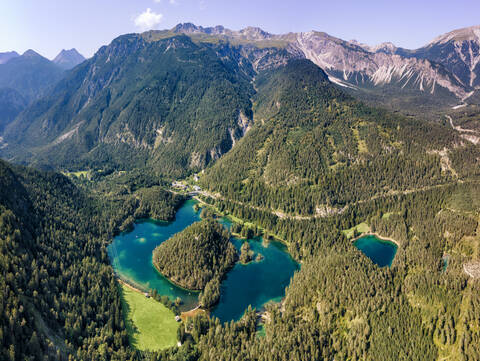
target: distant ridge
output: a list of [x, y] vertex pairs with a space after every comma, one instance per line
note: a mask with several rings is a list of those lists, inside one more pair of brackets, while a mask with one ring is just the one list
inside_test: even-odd
[[455, 30], [437, 37], [431, 42], [423, 47], [413, 50], [396, 47], [393, 43], [387, 42], [373, 46], [354, 41], [346, 41], [322, 32], [316, 31], [282, 34], [271, 34], [259, 28], [251, 27], [235, 31], [220, 26], [210, 27], [197, 26], [190, 23], [176, 25], [170, 32], [175, 33], [182, 33], [202, 40], [202, 34], [238, 45], [252, 45], [260, 49], [271, 48], [284, 49], [293, 57], [309, 59], [325, 71], [331, 81], [354, 93], [357, 97], [377, 104], [381, 103], [397, 110], [416, 112], [422, 107], [421, 114], [426, 110], [435, 112], [435, 109], [452, 107], [469, 102], [475, 102], [475, 94], [480, 95], [480, 25]]
[[8, 52], [0, 53], [0, 64], [4, 64], [13, 58], [18, 57], [19, 55], [18, 53], [14, 51], [12, 51]]
[[79, 64], [86, 60], [84, 56], [79, 53], [75, 48], [71, 48], [73, 49], [67, 50], [63, 49], [53, 60], [53, 63], [57, 64], [57, 65], [66, 70], [72, 69], [73, 68]]
[[44, 91], [63, 77], [64, 70], [53, 62], [31, 49], [20, 55], [14, 52], [13, 56], [6, 62], [0, 65], [0, 88], [8, 88], [16, 90], [28, 103], [42, 96]]

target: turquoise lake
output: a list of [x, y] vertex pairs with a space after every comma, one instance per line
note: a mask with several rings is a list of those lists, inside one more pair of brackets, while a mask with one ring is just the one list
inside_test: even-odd
[[[132, 231], [118, 235], [108, 247], [108, 252], [113, 266], [118, 276], [144, 290], [156, 289], [160, 295], [166, 295], [173, 300], [179, 296], [183, 302], [181, 310], [193, 309], [198, 303], [198, 293], [182, 289], [174, 285], [156, 271], [152, 263], [152, 253], [154, 248], [172, 236], [200, 219], [199, 212], [195, 212], [193, 207], [196, 202], [189, 199], [177, 212], [175, 222], [158, 222], [147, 220], [137, 222]], [[260, 238], [246, 240], [250, 243], [253, 252], [263, 254], [264, 258], [260, 263], [254, 261], [246, 265], [236, 264], [229, 272], [221, 285], [221, 296], [219, 304], [210, 313], [224, 322], [239, 319], [249, 305], [260, 310], [268, 301], [280, 301], [283, 296], [292, 276], [299, 266], [286, 251], [285, 246], [278, 242], [272, 241], [265, 245]], [[231, 241], [238, 250], [244, 241], [232, 237]], [[226, 219], [220, 219], [220, 223], [229, 228], [230, 222]]]
[[376, 264], [381, 267], [389, 266], [390, 267], [392, 263], [398, 248], [396, 244], [392, 242], [380, 239], [373, 235], [368, 235], [360, 238], [355, 241], [354, 245], [360, 250]]

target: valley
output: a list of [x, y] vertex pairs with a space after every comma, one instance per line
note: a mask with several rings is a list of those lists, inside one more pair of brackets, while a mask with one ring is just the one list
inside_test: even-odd
[[[189, 225], [200, 220], [199, 213], [193, 210], [194, 201], [188, 200], [177, 212], [175, 221], [171, 223], [151, 222], [137, 223], [133, 231], [117, 236], [109, 246], [108, 251], [117, 276], [129, 283], [135, 285], [145, 292], [151, 293], [153, 291], [172, 300], [179, 298], [183, 301], [177, 309], [181, 312], [186, 312], [197, 307], [199, 300], [199, 292], [192, 291], [181, 287], [171, 282], [156, 271], [151, 261], [153, 249], [174, 234], [180, 232]], [[226, 275], [225, 279], [221, 283], [221, 290], [220, 303], [212, 306], [211, 315], [219, 318], [222, 323], [240, 319], [249, 304], [260, 310], [269, 301], [282, 299], [285, 289], [298, 266], [286, 252], [285, 246], [273, 240], [264, 245], [261, 239], [249, 239], [244, 241], [234, 237], [232, 241], [238, 252], [243, 242], [249, 242], [253, 250], [263, 256], [262, 260], [245, 266], [240, 264], [235, 265]], [[221, 218], [217, 221], [229, 229], [233, 224], [226, 218]]]
[[274, 35], [253, 26], [239, 31], [184, 23], [170, 29], [120, 35], [87, 60], [74, 49], [64, 50], [51, 61], [34, 52], [0, 54], [0, 157], [0, 219], [0, 360], [268, 360], [476, 360], [480, 358], [480, 187], [479, 26], [452, 31], [413, 51], [388, 44], [373, 47], [314, 31]]

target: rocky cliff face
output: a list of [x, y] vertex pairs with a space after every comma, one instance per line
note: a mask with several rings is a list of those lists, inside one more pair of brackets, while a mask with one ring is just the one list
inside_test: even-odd
[[434, 94], [439, 87], [446, 89], [458, 98], [463, 98], [467, 93], [467, 89], [449, 72], [441, 66], [426, 59], [420, 59], [412, 57], [408, 58], [391, 52], [395, 49], [390, 45], [383, 44], [374, 51], [369, 51], [362, 47], [330, 36], [324, 33], [310, 32], [297, 34], [296, 41], [293, 45], [297, 47], [306, 57], [326, 71], [333, 81], [345, 86], [364, 87], [380, 87], [393, 84], [401, 89], [408, 88]]
[[368, 90], [369, 96], [382, 95], [386, 86], [389, 90], [389, 95], [401, 97], [423, 96], [426, 103], [437, 97], [447, 106], [453, 106], [464, 101], [480, 90], [480, 26], [456, 30], [437, 38], [425, 47], [415, 50], [397, 48], [393, 43], [383, 43], [376, 46], [370, 46], [353, 41], [345, 41], [322, 32], [291, 33], [282, 35], [274, 35], [257, 28], [248, 28], [238, 31], [232, 31], [220, 26], [209, 28], [198, 27], [192, 24], [179, 24], [172, 32], [191, 34], [206, 34], [219, 37], [224, 40], [233, 42], [244, 48], [255, 46], [255, 51], [249, 50], [247, 55], [257, 71], [282, 65], [290, 58], [307, 58], [323, 69], [329, 76], [331, 81], [360, 94]]
[[480, 89], [480, 26], [475, 26], [467, 28], [456, 30], [440, 36], [435, 39], [429, 44], [421, 48], [406, 54], [405, 55], [417, 58], [429, 59], [442, 65], [455, 76], [464, 87], [471, 90], [476, 90]]

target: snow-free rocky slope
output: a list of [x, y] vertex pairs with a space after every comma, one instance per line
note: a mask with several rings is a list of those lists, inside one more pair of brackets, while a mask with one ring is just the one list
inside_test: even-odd
[[423, 113], [426, 108], [455, 106], [466, 101], [480, 89], [480, 26], [456, 30], [437, 38], [424, 47], [414, 50], [398, 48], [393, 43], [384, 43], [372, 47], [353, 41], [345, 41], [322, 32], [315, 31], [277, 35], [270, 34], [258, 28], [248, 28], [238, 31], [232, 31], [219, 26], [212, 28], [205, 28], [189, 24], [180, 24], [171, 31], [178, 33], [184, 33], [196, 36], [202, 34], [243, 45], [252, 44], [260, 48], [271, 47], [284, 48], [291, 56], [307, 58], [323, 69], [328, 75], [331, 81], [348, 89], [355, 95], [363, 99], [371, 100], [400, 109], [404, 106], [409, 109], [420, 108]]

